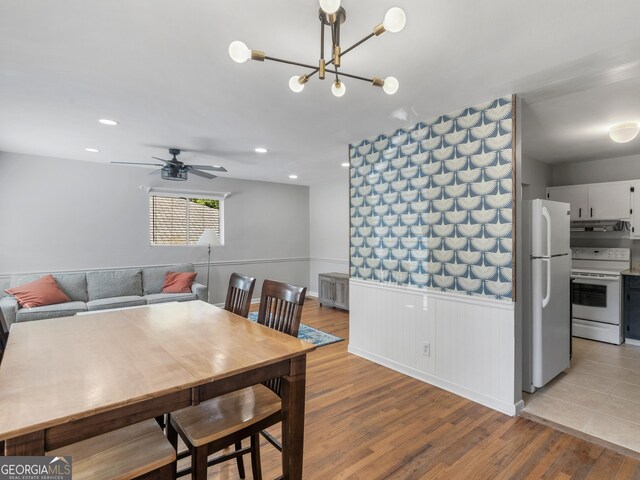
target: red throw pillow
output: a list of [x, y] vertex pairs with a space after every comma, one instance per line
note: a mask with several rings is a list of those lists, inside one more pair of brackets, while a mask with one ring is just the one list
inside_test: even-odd
[[162, 293], [191, 293], [191, 287], [196, 277], [197, 273], [193, 272], [167, 272], [164, 281], [162, 289]]
[[22, 308], [31, 308], [48, 305], [70, 302], [71, 300], [58, 286], [53, 276], [49, 274], [34, 281], [5, 290], [5, 292], [16, 297], [19, 304]]

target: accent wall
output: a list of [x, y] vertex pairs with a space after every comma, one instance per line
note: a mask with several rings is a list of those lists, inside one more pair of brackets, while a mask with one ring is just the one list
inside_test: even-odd
[[513, 416], [522, 406], [519, 377], [520, 359], [514, 283], [514, 198], [515, 152], [519, 148], [514, 135], [515, 97], [507, 96], [421, 122], [409, 127], [371, 137], [350, 146], [350, 352]]
[[507, 96], [422, 122], [410, 127], [378, 135], [350, 145], [350, 265], [352, 278], [511, 301], [512, 294], [512, 231], [513, 186], [512, 173], [512, 96]]

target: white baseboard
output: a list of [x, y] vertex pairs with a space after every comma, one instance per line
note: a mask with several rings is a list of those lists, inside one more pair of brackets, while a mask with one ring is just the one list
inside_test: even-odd
[[522, 400], [516, 404], [510, 404], [500, 400], [479, 393], [437, 377], [417, 370], [369, 352], [357, 348], [349, 345], [348, 350], [351, 353], [359, 356], [378, 364], [412, 377], [450, 392], [510, 416], [515, 416], [523, 408], [524, 404]]

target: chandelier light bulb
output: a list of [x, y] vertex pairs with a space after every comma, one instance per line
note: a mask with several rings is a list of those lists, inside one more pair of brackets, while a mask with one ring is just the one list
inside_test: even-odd
[[404, 27], [406, 23], [406, 16], [404, 12], [401, 8], [397, 7], [391, 7], [386, 13], [383, 22], [383, 26], [385, 30], [394, 33], [400, 32]]
[[294, 75], [289, 80], [289, 87], [293, 92], [297, 93], [302, 92], [304, 88], [304, 84], [299, 82], [300, 78], [300, 76]]
[[320, 7], [324, 12], [328, 14], [332, 14], [336, 12], [340, 7], [340, 0], [319, 0]]
[[251, 58], [251, 50], [247, 46], [247, 45], [240, 41], [233, 41], [229, 46], [228, 52], [233, 61], [239, 63], [243, 63]]
[[333, 95], [337, 97], [341, 97], [345, 94], [346, 90], [345, 84], [341, 81], [338, 80], [333, 83], [331, 89]]
[[383, 90], [386, 94], [391, 95], [395, 94], [398, 90], [399, 88], [399, 84], [398, 80], [394, 77], [393, 76], [389, 76], [384, 79], [384, 81]]
[[636, 123], [622, 123], [612, 126], [609, 132], [609, 136], [611, 140], [617, 143], [626, 143], [632, 141], [638, 134], [640, 130], [640, 125]]

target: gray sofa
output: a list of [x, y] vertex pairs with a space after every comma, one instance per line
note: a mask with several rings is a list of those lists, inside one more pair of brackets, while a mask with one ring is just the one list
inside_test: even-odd
[[[15, 322], [31, 321], [72, 315], [82, 312], [144, 305], [175, 301], [207, 300], [206, 286], [196, 283], [192, 284], [192, 293], [161, 293], [166, 272], [194, 272], [194, 264], [181, 264], [165, 266], [66, 273], [52, 273], [58, 285], [72, 301], [64, 303], [32, 308], [20, 308], [15, 296], [7, 296], [0, 299], [0, 306], [8, 327]], [[43, 274], [12, 275], [9, 287], [14, 287], [40, 278]]]

